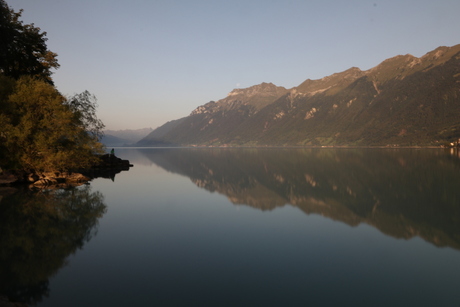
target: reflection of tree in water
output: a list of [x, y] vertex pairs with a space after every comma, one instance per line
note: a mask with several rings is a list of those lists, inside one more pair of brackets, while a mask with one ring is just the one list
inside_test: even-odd
[[49, 296], [48, 279], [55, 274], [66, 264], [66, 258], [77, 251], [96, 234], [98, 221], [106, 211], [103, 195], [99, 192], [92, 192], [89, 185], [55, 190], [23, 191], [19, 192], [11, 188], [0, 188], [0, 295], [7, 295], [11, 301], [19, 301], [33, 304], [41, 301], [43, 297]]

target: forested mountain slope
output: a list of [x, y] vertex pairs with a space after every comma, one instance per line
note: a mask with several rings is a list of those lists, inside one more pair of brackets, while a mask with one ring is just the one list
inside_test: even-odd
[[458, 140], [460, 136], [460, 44], [452, 47], [440, 47], [419, 58], [409, 55], [401, 55], [386, 60], [370, 70], [362, 71], [357, 67], [316, 80], [307, 80], [290, 90], [268, 83], [264, 83], [244, 89], [235, 89], [227, 97], [216, 102], [212, 101], [195, 109], [189, 116], [166, 124], [155, 130], [141, 141], [140, 144], [153, 146], [157, 144], [235, 146], [303, 146], [307, 145], [324, 146], [338, 145], [361, 146], [383, 146], [438, 145]]

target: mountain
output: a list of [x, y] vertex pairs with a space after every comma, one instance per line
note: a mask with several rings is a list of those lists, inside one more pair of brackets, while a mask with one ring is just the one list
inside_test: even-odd
[[252, 117], [260, 111], [288, 92], [284, 87], [278, 87], [271, 83], [263, 83], [244, 89], [236, 89], [229, 93], [227, 97], [216, 102], [211, 101], [204, 105], [197, 108], [187, 117], [175, 121], [169, 122], [155, 130], [138, 143], [145, 146], [161, 144], [175, 144], [206, 143], [218, 141], [221, 136], [227, 134], [229, 129], [242, 125], [247, 119]]
[[121, 130], [105, 130], [104, 135], [101, 142], [107, 146], [125, 146], [133, 144], [137, 142], [146, 136], [154, 130], [151, 128], [142, 128], [144, 129], [129, 130], [131, 129]]
[[270, 83], [264, 83], [244, 89], [236, 89], [229, 93], [227, 97], [216, 102], [212, 101], [193, 110], [189, 116], [166, 124], [153, 131], [139, 142], [146, 146], [153, 146], [157, 144], [235, 146], [332, 146], [336, 145], [361, 146], [383, 146], [438, 145], [458, 140], [460, 136], [460, 44], [452, 47], [440, 47], [419, 58], [409, 55], [400, 55], [386, 60], [370, 70], [362, 71], [357, 67], [316, 80], [307, 80], [290, 90]]
[[140, 140], [135, 144], [138, 146], [170, 146], [175, 144], [166, 141], [162, 141], [162, 140], [166, 134], [181, 124], [186, 118], [185, 117], [180, 119], [171, 121], [154, 130], [149, 134], [145, 137]]

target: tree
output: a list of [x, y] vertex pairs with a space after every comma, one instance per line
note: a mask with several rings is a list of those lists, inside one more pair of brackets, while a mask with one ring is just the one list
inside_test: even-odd
[[46, 40], [46, 34], [32, 24], [24, 24], [20, 19], [23, 10], [16, 12], [10, 8], [4, 0], [0, 0], [0, 167], [5, 169], [28, 170], [36, 172], [54, 170], [70, 170], [89, 167], [98, 160], [96, 154], [103, 153], [103, 145], [99, 142], [104, 124], [96, 117], [96, 109], [97, 105], [95, 96], [86, 91], [67, 99], [54, 87], [51, 77], [51, 69], [60, 67], [56, 60], [57, 55], [47, 49]]
[[[74, 106], [78, 103], [69, 104], [64, 96], [59, 93], [53, 85], [34, 77], [24, 76], [17, 80], [13, 89], [6, 102], [8, 108], [0, 109], [0, 120], [3, 127], [0, 137], [1, 141], [0, 150], [4, 153], [0, 157], [0, 165], [10, 169], [25, 169], [37, 172], [49, 170], [69, 170], [88, 167], [98, 159], [94, 154], [103, 153], [103, 145], [99, 143], [97, 135], [93, 132], [103, 128], [103, 124], [97, 119], [94, 111], [96, 106], [93, 101], [87, 100], [77, 105], [84, 106], [86, 110]], [[87, 96], [92, 97], [89, 93], [85, 92]], [[95, 123], [92, 127], [89, 123]]]
[[98, 119], [96, 115], [97, 101], [96, 97], [87, 91], [82, 92], [84, 93], [76, 94], [73, 97], [69, 97], [65, 103], [73, 113], [75, 122], [79, 124], [82, 128], [99, 141], [103, 135], [103, 130], [105, 126], [102, 121]]
[[56, 69], [60, 66], [57, 61], [57, 54], [48, 50], [46, 43], [46, 32], [42, 32], [41, 29], [33, 24], [25, 24], [20, 19], [23, 10], [16, 12], [8, 6], [4, 0], [0, 0], [0, 72], [17, 80], [20, 76], [27, 75], [31, 75], [42, 79], [49, 83], [53, 83], [51, 77], [51, 69]]

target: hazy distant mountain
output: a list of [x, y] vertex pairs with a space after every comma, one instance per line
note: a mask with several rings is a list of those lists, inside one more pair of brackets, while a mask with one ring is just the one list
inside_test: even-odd
[[233, 90], [227, 97], [216, 102], [212, 101], [195, 109], [189, 116], [168, 123], [153, 131], [139, 142], [145, 146], [155, 146], [159, 144], [198, 145], [258, 145], [384, 145], [438, 145], [460, 139], [460, 44], [453, 47], [440, 47], [419, 58], [409, 55], [397, 56], [386, 60], [370, 70], [362, 71], [356, 67], [316, 80], [308, 80], [289, 90], [267, 82], [244, 89]]
[[170, 121], [158, 128], [148, 134], [148, 136], [142, 139], [137, 142], [136, 146], [160, 146], [175, 145], [166, 141], [162, 141], [163, 137], [169, 132], [175, 128], [182, 123], [185, 119], [186, 118], [181, 118], [181, 119]]
[[110, 135], [106, 134], [102, 137], [101, 141], [105, 146], [110, 147], [117, 147], [128, 146], [131, 144], [136, 143], [134, 142], [129, 141], [131, 140], [123, 139]]
[[144, 129], [130, 130], [131, 129], [123, 130], [104, 130], [104, 136], [101, 142], [107, 146], [127, 146], [133, 144], [137, 142], [146, 136], [154, 130], [151, 128], [142, 128]]

